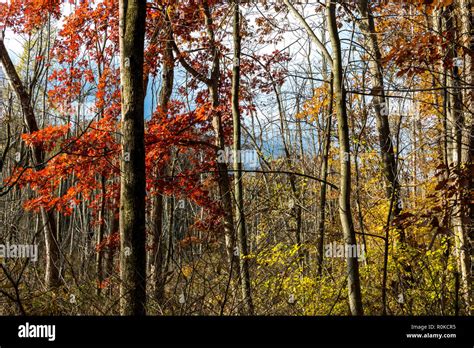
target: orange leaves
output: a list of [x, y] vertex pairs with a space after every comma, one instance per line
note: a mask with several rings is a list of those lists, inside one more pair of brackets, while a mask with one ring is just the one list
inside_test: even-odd
[[[398, 76], [406, 75], [409, 77], [429, 71], [432, 65], [440, 61], [443, 57], [441, 50], [444, 44], [441, 36], [431, 33], [421, 32], [416, 34], [410, 41], [404, 39], [399, 41], [397, 46], [392, 47], [390, 51], [383, 59], [383, 63], [385, 64], [391, 61], [401, 68], [397, 75]], [[446, 60], [443, 61], [445, 66], [450, 64], [450, 62]]]
[[22, 137], [23, 141], [28, 145], [37, 146], [39, 145], [43, 147], [43, 149], [47, 151], [51, 151], [55, 147], [58, 140], [66, 135], [69, 130], [69, 125], [64, 125], [60, 126], [48, 126], [43, 129], [33, 133], [29, 134], [23, 134]]
[[51, 14], [51, 18], [59, 18], [60, 10], [61, 0], [11, 0], [6, 4], [0, 4], [0, 28], [6, 26], [17, 32], [30, 32], [38, 28], [46, 22]]
[[303, 109], [300, 113], [295, 116], [300, 119], [307, 118], [312, 121], [318, 119], [318, 115], [323, 111], [323, 109], [328, 107], [330, 102], [329, 93], [328, 89], [326, 84], [325, 84], [315, 89], [313, 93], [313, 97], [304, 104]]
[[[69, 126], [49, 126], [30, 135], [23, 135], [24, 141], [31, 145], [41, 146], [49, 152], [58, 146], [57, 153], [47, 156], [46, 165], [41, 169], [37, 170], [30, 168], [25, 170], [20, 168], [14, 176], [19, 179], [18, 184], [22, 186], [28, 185], [37, 192], [37, 197], [25, 203], [25, 208], [31, 210], [37, 210], [41, 208], [48, 210], [54, 209], [67, 215], [83, 200], [90, 199], [100, 185], [100, 174], [107, 179], [116, 177], [118, 173], [118, 155], [120, 147], [115, 138], [115, 134], [118, 127], [116, 120], [111, 117], [105, 117], [98, 121], [91, 123], [89, 128], [77, 137], [64, 138], [69, 130]], [[112, 200], [117, 189], [114, 184], [110, 184], [106, 199]], [[60, 183], [68, 179], [71, 185], [66, 192], [59, 192]], [[96, 195], [94, 199], [101, 200], [101, 195]]]
[[438, 9], [452, 5], [454, 2], [454, 0], [408, 0], [408, 2], [416, 6], [420, 11], [425, 10], [429, 13], [431, 13], [434, 9]]
[[201, 239], [194, 236], [188, 236], [190, 237], [186, 237], [180, 241], [180, 246], [183, 247], [187, 247], [194, 244], [201, 244], [202, 242], [202, 240]]
[[195, 119], [199, 122], [208, 120], [209, 116], [209, 111], [211, 108], [211, 107], [210, 103], [206, 103], [205, 105], [201, 106], [196, 110], [196, 114]]

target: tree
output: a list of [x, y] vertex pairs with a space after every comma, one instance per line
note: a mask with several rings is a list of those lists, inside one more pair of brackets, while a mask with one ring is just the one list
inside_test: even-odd
[[[326, 11], [328, 30], [331, 42], [332, 50], [332, 65], [336, 115], [338, 120], [339, 152], [341, 172], [339, 200], [339, 212], [344, 239], [346, 245], [356, 245], [355, 233], [352, 218], [350, 197], [351, 189], [351, 176], [350, 153], [349, 134], [347, 110], [346, 105], [346, 94], [343, 77], [341, 50], [339, 35], [337, 27], [336, 14], [336, 4], [331, 0], [326, 0]], [[363, 311], [360, 284], [359, 267], [357, 257], [353, 256], [347, 256], [348, 294], [350, 307], [352, 315], [363, 315]]]
[[241, 155], [241, 117], [239, 104], [240, 76], [241, 43], [240, 30], [240, 8], [239, 6], [240, 0], [234, 0], [233, 27], [234, 58], [232, 78], [232, 103], [233, 125], [233, 155], [234, 182], [235, 190], [236, 212], [237, 233], [239, 245], [240, 279], [242, 290], [242, 296], [246, 314], [253, 314], [253, 306], [251, 293], [249, 267], [247, 258], [248, 252], [246, 225], [245, 221], [243, 189], [242, 164], [243, 157]]
[[145, 177], [144, 103], [143, 69], [144, 59], [144, 45], [146, 14], [146, 0], [120, 0], [120, 58], [122, 93], [122, 120], [121, 124], [122, 138], [120, 217], [120, 266], [121, 277], [120, 306], [122, 315], [144, 315], [146, 311], [146, 272], [145, 233], [145, 194], [146, 186]]

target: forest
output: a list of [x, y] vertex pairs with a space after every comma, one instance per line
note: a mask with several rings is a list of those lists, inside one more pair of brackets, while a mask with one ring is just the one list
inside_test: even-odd
[[397, 316], [416, 315], [471, 316], [473, 309], [474, 203], [474, 84], [474, 43], [473, 0], [0, 0], [0, 315], [189, 316]]

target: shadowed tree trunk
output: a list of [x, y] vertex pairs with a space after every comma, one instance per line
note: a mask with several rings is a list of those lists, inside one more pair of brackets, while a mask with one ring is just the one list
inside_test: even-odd
[[194, 77], [206, 85], [208, 89], [210, 102], [213, 109], [212, 124], [214, 132], [214, 142], [216, 154], [217, 180], [219, 191], [219, 195], [223, 211], [223, 226], [227, 259], [229, 268], [232, 273], [231, 277], [236, 278], [240, 275], [240, 265], [235, 254], [238, 254], [235, 249], [237, 246], [236, 242], [232, 196], [232, 188], [231, 181], [229, 177], [228, 165], [226, 161], [219, 161], [220, 154], [226, 154], [224, 130], [222, 120], [222, 112], [218, 109], [221, 104], [219, 95], [220, 77], [221, 70], [220, 65], [220, 55], [216, 40], [214, 33], [214, 25], [209, 5], [207, 1], [203, 1], [201, 5], [207, 35], [210, 41], [210, 54], [212, 58], [212, 64], [210, 77], [205, 76], [192, 67], [183, 56], [179, 50], [173, 38], [172, 42], [173, 48], [182, 66]]
[[143, 81], [144, 43], [146, 12], [146, 0], [120, 0], [120, 62], [122, 93], [122, 121], [121, 125], [122, 139], [120, 216], [120, 311], [122, 315], [144, 315], [146, 311], [146, 287], [145, 216], [145, 155], [144, 132], [144, 90]]

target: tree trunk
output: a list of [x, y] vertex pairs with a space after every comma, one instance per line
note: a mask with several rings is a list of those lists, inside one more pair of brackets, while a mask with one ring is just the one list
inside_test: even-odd
[[325, 229], [326, 209], [327, 185], [326, 183], [328, 175], [328, 164], [331, 139], [332, 120], [333, 108], [333, 80], [331, 77], [331, 81], [329, 84], [329, 98], [330, 98], [326, 123], [324, 135], [324, 143], [321, 170], [321, 180], [322, 178], [320, 196], [320, 208], [318, 216], [318, 229], [317, 252], [317, 273], [320, 277], [322, 275], [324, 258], [324, 239]]
[[242, 157], [240, 153], [241, 149], [241, 118], [239, 106], [240, 72], [241, 39], [240, 34], [240, 11], [239, 4], [240, 0], [235, 0], [234, 5], [233, 27], [234, 59], [232, 81], [232, 104], [233, 126], [233, 158], [234, 180], [236, 208], [236, 217], [238, 241], [239, 245], [240, 281], [244, 307], [244, 313], [249, 315], [253, 314], [253, 304], [251, 294], [251, 287], [248, 260], [246, 257], [248, 255], [247, 238], [243, 194]]
[[473, 272], [474, 260], [474, 210], [473, 205], [469, 203], [473, 199], [469, 196], [474, 190], [474, 179], [472, 174], [474, 171], [473, 157], [474, 153], [474, 69], [473, 61], [474, 53], [474, 4], [473, 0], [461, 0], [460, 7], [462, 30], [461, 44], [464, 48], [464, 83], [467, 87], [463, 96], [464, 114], [464, 125], [462, 130], [461, 149], [461, 164], [463, 171], [464, 178], [462, 187], [461, 208], [461, 219], [465, 243], [464, 258], [462, 261], [465, 263], [466, 273], [465, 287], [466, 297], [467, 314], [470, 314], [470, 307], [473, 302], [473, 290], [474, 276]]
[[[400, 189], [400, 185], [398, 180], [397, 169], [390, 128], [388, 117], [388, 105], [385, 97], [385, 93], [383, 77], [383, 69], [381, 63], [381, 53], [375, 28], [374, 20], [367, 0], [359, 0], [358, 7], [362, 17], [360, 21], [360, 25], [367, 43], [368, 53], [370, 57], [369, 66], [371, 77], [374, 106], [378, 132], [378, 136], [382, 161], [383, 172], [386, 183], [386, 196], [389, 201], [393, 199], [395, 203], [393, 211], [392, 218], [396, 218], [401, 212], [399, 201]], [[400, 241], [405, 241], [403, 230], [400, 230]]]
[[[216, 157], [219, 157], [219, 151], [225, 153], [225, 139], [222, 121], [222, 113], [217, 109], [220, 105], [219, 91], [220, 79], [220, 61], [219, 53], [215, 44], [215, 38], [213, 30], [213, 22], [208, 3], [204, 1], [203, 6], [203, 10], [205, 18], [205, 23], [207, 30], [207, 34], [210, 39], [212, 52], [211, 55], [213, 59], [211, 76], [207, 83], [209, 90], [211, 104], [214, 110], [212, 123], [215, 134]], [[228, 171], [228, 167], [226, 162], [217, 160], [219, 194], [224, 213], [224, 232], [226, 249], [229, 266], [232, 273], [240, 276], [240, 265], [235, 254], [241, 254], [241, 250], [235, 250], [236, 247], [235, 228], [233, 216], [233, 210], [231, 184]]]
[[[59, 245], [57, 241], [57, 233], [55, 220], [53, 212], [48, 212], [42, 208], [41, 211], [45, 240], [46, 265], [45, 284], [47, 288], [53, 288], [60, 285], [60, 252]], [[3, 39], [0, 39], [0, 59], [5, 69], [5, 72], [8, 77], [9, 81], [19, 100], [24, 117], [24, 121], [30, 134], [39, 130], [33, 107], [31, 103], [31, 97], [22, 82], [12, 62], [4, 43]], [[33, 146], [32, 149], [34, 166], [39, 170], [44, 166], [44, 161], [45, 153], [40, 146]]]
[[[324, 132], [324, 138], [322, 158], [321, 169], [321, 184], [319, 202], [318, 222], [317, 245], [317, 275], [322, 277], [324, 258], [324, 246], [325, 226], [327, 197], [327, 181], [329, 165], [329, 154], [331, 143], [331, 137], [332, 127], [334, 98], [333, 83], [333, 77], [332, 72], [328, 75], [328, 65], [329, 61], [325, 55], [321, 53], [322, 61], [322, 76], [325, 81], [330, 79], [329, 83], [326, 82], [329, 90], [329, 102], [327, 110], [327, 116]], [[327, 22], [325, 17], [323, 17], [322, 40], [324, 43], [326, 40], [326, 36], [325, 29]]]
[[[159, 193], [155, 193], [152, 200], [152, 206], [151, 219], [153, 231], [152, 232], [152, 242], [153, 248], [150, 254], [151, 263], [153, 270], [151, 273], [151, 282], [153, 289], [155, 300], [161, 305], [164, 298], [164, 292], [167, 270], [165, 266], [165, 257], [167, 253], [167, 242], [163, 227], [164, 196]], [[168, 104], [171, 97], [174, 79], [174, 58], [172, 45], [170, 40], [168, 40], [166, 46], [163, 65], [162, 80], [162, 85], [159, 96], [159, 105], [165, 115], [168, 109]], [[155, 171], [158, 177], [166, 172], [166, 168], [156, 168]], [[167, 28], [169, 35], [171, 35], [171, 29]]]
[[[450, 173], [457, 182], [457, 192], [452, 202], [453, 207], [452, 216], [452, 224], [454, 235], [458, 269], [461, 277], [460, 282], [461, 297], [463, 301], [463, 309], [467, 315], [470, 311], [470, 267], [468, 238], [465, 219], [468, 205], [464, 203], [465, 197], [463, 192], [466, 190], [465, 180], [462, 173], [462, 141], [463, 135], [469, 127], [464, 123], [462, 109], [463, 109], [460, 85], [461, 78], [459, 68], [457, 64], [458, 57], [456, 48], [459, 32], [455, 25], [455, 6], [450, 4], [445, 10], [443, 16], [445, 21], [448, 44], [447, 58], [453, 61], [453, 66], [448, 73], [447, 77], [448, 97], [448, 117], [447, 121], [449, 125], [448, 130], [448, 162], [450, 169]], [[467, 111], [468, 119], [469, 121], [469, 115]]]
[[[336, 6], [334, 0], [326, 0], [326, 12], [328, 28], [332, 47], [332, 66], [334, 86], [335, 103], [338, 122], [338, 129], [340, 153], [340, 160], [341, 172], [339, 200], [339, 214], [345, 242], [346, 245], [356, 245], [356, 238], [352, 218], [350, 198], [351, 185], [350, 151], [348, 121], [346, 106], [346, 95], [343, 78], [341, 48], [336, 19]], [[356, 255], [347, 255], [348, 296], [350, 308], [352, 315], [363, 315], [363, 311], [360, 285], [358, 260]]]
[[[101, 204], [99, 214], [99, 223], [96, 244], [100, 245], [103, 240], [104, 236], [105, 226], [106, 213], [105, 209], [106, 197], [105, 199], [106, 191], [106, 179], [104, 175], [101, 175], [101, 193], [102, 197], [101, 200]], [[102, 283], [104, 279], [103, 265], [103, 261], [104, 251], [102, 247], [96, 252], [96, 269], [98, 285], [96, 289], [96, 294], [99, 295], [101, 294], [101, 289]]]
[[120, 8], [120, 62], [122, 93], [122, 122], [121, 126], [122, 136], [121, 181], [120, 212], [120, 311], [122, 315], [146, 315], [146, 259], [145, 244], [146, 240], [145, 231], [145, 196], [146, 192], [145, 179], [144, 110], [143, 66], [144, 62], [144, 43], [146, 12], [146, 0], [120, 0], [119, 4]]
[[227, 258], [231, 272], [240, 275], [240, 265], [234, 254], [236, 243], [234, 232], [233, 205], [232, 201], [231, 182], [229, 178], [227, 162], [223, 161], [219, 161], [220, 153], [226, 153], [224, 131], [222, 121], [222, 113], [217, 109], [220, 105], [219, 95], [220, 75], [220, 58], [216, 43], [213, 26], [213, 22], [208, 2], [204, 1], [201, 6], [203, 11], [206, 29], [210, 42], [210, 54], [212, 58], [212, 65], [210, 78], [201, 74], [189, 64], [179, 50], [174, 39], [171, 42], [179, 60], [183, 67], [194, 77], [206, 84], [209, 92], [209, 99], [214, 110], [213, 115], [212, 124], [215, 134], [214, 138], [216, 155], [217, 179], [220, 199], [224, 213], [223, 222], [223, 226], [225, 242], [225, 246]]

